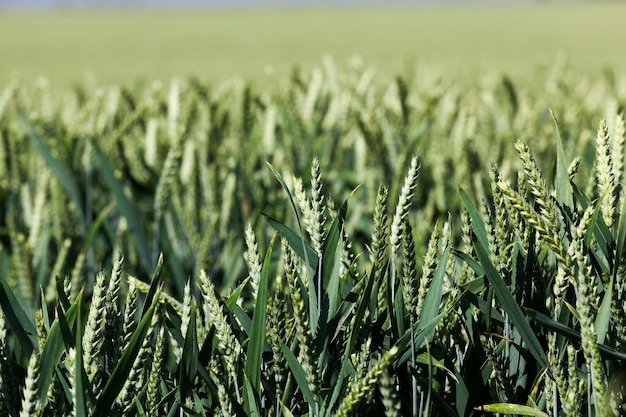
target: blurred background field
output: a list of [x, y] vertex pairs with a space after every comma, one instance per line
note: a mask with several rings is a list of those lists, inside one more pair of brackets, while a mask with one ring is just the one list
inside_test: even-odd
[[4, 85], [17, 73], [27, 84], [39, 76], [46, 76], [56, 86], [91, 80], [104, 84], [118, 83], [127, 84], [139, 77], [168, 81], [174, 76], [194, 75], [216, 81], [238, 76], [265, 83], [281, 80], [295, 63], [306, 71], [319, 64], [323, 55], [330, 54], [340, 66], [356, 54], [389, 76], [416, 64], [454, 78], [462, 78], [493, 70], [522, 75], [537, 66], [550, 65], [559, 55], [567, 57], [570, 67], [587, 75], [595, 75], [604, 68], [611, 67], [619, 72], [626, 67], [626, 57], [621, 40], [626, 39], [626, 26], [622, 23], [626, 12], [626, 3], [533, 3], [369, 6], [365, 7], [217, 8], [198, 10], [130, 10], [108, 9], [93, 11], [4, 11], [0, 17], [0, 85]]

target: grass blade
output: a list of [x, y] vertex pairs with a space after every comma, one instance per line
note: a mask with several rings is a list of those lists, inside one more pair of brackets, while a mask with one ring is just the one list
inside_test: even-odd
[[489, 244], [483, 219], [478, 209], [473, 202], [469, 196], [463, 189], [464, 188], [459, 187], [459, 191], [470, 216], [472, 227], [477, 238], [481, 245], [485, 248], [489, 248]]
[[151, 256], [144, 222], [137, 209], [126, 195], [122, 183], [118, 180], [110, 163], [108, 158], [100, 148], [97, 143], [94, 142], [95, 155], [101, 169], [104, 178], [112, 192], [118, 208], [127, 221], [139, 253], [139, 261], [146, 271], [150, 271], [151, 267], [150, 262]]
[[323, 287], [328, 298], [328, 319], [334, 317], [340, 301], [339, 286], [339, 275], [335, 273], [336, 267], [341, 261], [340, 257], [336, 256], [338, 246], [343, 228], [345, 216], [347, 211], [347, 200], [342, 205], [333, 222], [324, 241], [323, 257], [324, 261], [322, 268], [322, 277]]
[[153, 273], [151, 284], [146, 296], [142, 310], [141, 315], [145, 315], [149, 307], [153, 304], [153, 300], [156, 294], [160, 287], [161, 283], [161, 274], [163, 266], [163, 254], [160, 254], [159, 259], [158, 257], [157, 265]]
[[560, 204], [568, 209], [570, 214], [573, 213], [574, 208], [573, 195], [573, 190], [569, 180], [568, 167], [568, 163], [565, 158], [559, 127], [555, 116], [551, 109], [549, 110], [555, 125], [556, 145], [557, 156], [556, 173], [555, 183], [556, 193], [556, 199]]
[[485, 405], [474, 408], [478, 411], [483, 411], [500, 414], [517, 415], [529, 416], [536, 417], [549, 417], [549, 415], [545, 413], [538, 409], [527, 406], [515, 404], [501, 403], [495, 403], [493, 404]]
[[[41, 354], [41, 364], [38, 385], [38, 394], [43, 407], [47, 404], [48, 399], [47, 394], [54, 372], [64, 353], [69, 346], [65, 341], [61, 329], [60, 318], [57, 318], [51, 325], [46, 338]], [[74, 325], [77, 315], [78, 304], [74, 302], [65, 314], [59, 307], [59, 315], [65, 318], [68, 328]], [[79, 293], [79, 298], [82, 297], [82, 293]]]
[[37, 331], [34, 325], [18, 301], [15, 295], [11, 289], [3, 274], [0, 274], [0, 304], [2, 311], [9, 326], [16, 336], [23, 351], [28, 358], [31, 354], [37, 341], [36, 337]]
[[[427, 323], [434, 319], [439, 313], [442, 295], [443, 284], [449, 252], [449, 248], [446, 248], [443, 253], [440, 259], [434, 276], [424, 299], [423, 309], [420, 313], [420, 320]], [[432, 333], [429, 338], [429, 340], [432, 336]]]
[[22, 121], [27, 128], [29, 135], [37, 150], [43, 158], [52, 172], [53, 172], [61, 185], [67, 192], [71, 200], [75, 205], [80, 215], [81, 222], [83, 221], [85, 212], [81, 195], [79, 188], [70, 174], [65, 168], [62, 163], [57, 160], [52, 154], [51, 149], [41, 136], [36, 131], [34, 127], [27, 117], [23, 114], [19, 114]]
[[597, 342], [600, 344], [604, 343], [609, 328], [611, 316], [611, 306], [613, 295], [614, 280], [612, 276], [608, 285], [606, 288], [604, 295], [596, 316], [595, 323], [595, 327], [597, 335]]
[[246, 371], [250, 386], [258, 394], [261, 388], [261, 377], [262, 355], [265, 345], [265, 336], [267, 313], [267, 305], [269, 281], [271, 257], [275, 240], [275, 234], [268, 248], [265, 257], [258, 286], [258, 290], [253, 315], [245, 366]]
[[[616, 245], [616, 258], [615, 265], [622, 265], [624, 261], [625, 256], [626, 242], [626, 198], [622, 198], [622, 204], [619, 213], [619, 221], [617, 230]], [[614, 278], [619, 268], [614, 268], [613, 273]]]
[[[76, 324], [75, 347], [75, 408], [77, 417], [88, 417], [88, 410], [85, 392], [85, 382], [87, 381], [83, 365], [83, 351], [82, 344], [83, 332], [81, 315], [77, 313]], [[77, 310], [81, 311], [82, 297], [77, 299]]]
[[[314, 277], [309, 276], [307, 280], [308, 296], [309, 300], [310, 324], [312, 334], [314, 334], [317, 328], [317, 324], [319, 317], [319, 308], [317, 299], [318, 297], [317, 291], [322, 291], [321, 287], [316, 290]], [[287, 194], [295, 214], [299, 230], [302, 247], [306, 249], [307, 246], [304, 240], [304, 232], [298, 211], [298, 209], [289, 188], [278, 171], [268, 162], [267, 164], [270, 168], [274, 175], [281, 185], [283, 189]], [[316, 272], [318, 262], [317, 255], [313, 258], [308, 256], [308, 250], [302, 250], [304, 260], [306, 265], [312, 265], [312, 270]]]
[[512, 295], [503, 279], [495, 269], [485, 249], [478, 241], [474, 246], [476, 251], [477, 256], [484, 270], [486, 276], [495, 292], [496, 296], [501, 308], [508, 313], [510, 319], [522, 338], [526, 343], [530, 352], [542, 368], [547, 368], [547, 357], [521, 309]]
[[179, 366], [179, 392], [181, 401], [183, 401], [191, 395], [198, 368], [198, 362], [199, 352], [197, 340], [196, 319], [197, 312], [196, 309], [196, 304], [194, 301], [192, 304], [187, 331], [185, 337], [183, 349]]
[[307, 379], [306, 374], [299, 361], [287, 346], [283, 344], [282, 350], [288, 365], [305, 399], [310, 406], [314, 407], [316, 403], [314, 396], [309, 386]]
[[[580, 332], [569, 327], [536, 310], [527, 308], [525, 310], [530, 318], [548, 329], [553, 330], [573, 341], [580, 342], [581, 338]], [[598, 350], [606, 357], [622, 361], [626, 361], [626, 353], [623, 353], [616, 350], [603, 344], [598, 344]]]
[[316, 269], [318, 264], [318, 257], [313, 248], [302, 239], [302, 237], [276, 219], [267, 214], [262, 212], [268, 222], [281, 237], [287, 240], [290, 246], [299, 257], [304, 260], [309, 262], [308, 264], [312, 269]]

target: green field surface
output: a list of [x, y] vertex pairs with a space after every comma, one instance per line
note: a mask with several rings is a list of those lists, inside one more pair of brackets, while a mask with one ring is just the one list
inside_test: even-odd
[[197, 75], [205, 79], [220, 80], [236, 75], [264, 82], [281, 79], [296, 62], [306, 70], [321, 63], [323, 55], [330, 54], [340, 66], [356, 53], [389, 75], [415, 63], [455, 76], [491, 69], [522, 74], [537, 65], [551, 64], [560, 56], [567, 57], [569, 65], [577, 71], [595, 73], [608, 66], [620, 72], [626, 67], [626, 58], [621, 40], [626, 38], [626, 27], [623, 23], [626, 3], [546, 4], [371, 7], [351, 8], [227, 9], [195, 11], [110, 11], [35, 13], [5, 13], [0, 15], [0, 82], [3, 86], [18, 72], [26, 83], [40, 76], [48, 77], [56, 86], [93, 79], [100, 83], [127, 83], [140, 76], [167, 80], [174, 76]]

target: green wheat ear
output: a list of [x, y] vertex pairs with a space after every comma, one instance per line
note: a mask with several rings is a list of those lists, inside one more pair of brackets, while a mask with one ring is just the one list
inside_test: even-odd
[[283, 249], [283, 258], [284, 272], [287, 280], [296, 329], [296, 335], [300, 346], [298, 358], [304, 370], [309, 388], [313, 394], [316, 402], [319, 394], [319, 383], [318, 365], [312, 338], [305, 300], [302, 294], [303, 290], [302, 276], [306, 276], [306, 271], [305, 267], [297, 256], [293, 251], [286, 240], [283, 240], [281, 244]]
[[41, 405], [40, 400], [37, 396], [36, 389], [39, 380], [40, 358], [40, 352], [34, 351], [29, 359], [23, 393], [23, 397], [20, 412], [20, 417], [27, 417], [41, 415]]
[[106, 301], [108, 280], [105, 274], [101, 271], [97, 275], [95, 284], [93, 290], [92, 299], [88, 314], [87, 321], [83, 337], [83, 357], [85, 370], [90, 382], [97, 384], [96, 375], [102, 366], [101, 359], [99, 352], [104, 341], [103, 336], [105, 326], [106, 314]]
[[359, 405], [366, 398], [370, 396], [378, 384], [384, 372], [391, 364], [398, 353], [398, 347], [393, 347], [392, 349], [384, 353], [381, 358], [367, 373], [363, 378], [351, 380], [346, 395], [336, 411], [335, 416], [342, 416], [340, 417], [355, 415]]
[[250, 284], [252, 292], [252, 299], [256, 301], [258, 290], [258, 286], [261, 275], [261, 271], [262, 267], [256, 239], [254, 233], [250, 224], [246, 225], [245, 240], [247, 249], [244, 253], [244, 257], [250, 273]]
[[613, 224], [615, 209], [615, 189], [616, 189], [612, 157], [609, 142], [609, 136], [608, 127], [605, 121], [601, 119], [596, 136], [596, 179], [598, 188], [598, 192], [601, 199], [601, 210], [604, 222], [610, 228]]
[[203, 270], [200, 270], [199, 281], [203, 296], [203, 311], [207, 324], [215, 327], [218, 346], [223, 356], [226, 366], [228, 378], [237, 395], [238, 401], [240, 400], [238, 370], [242, 350], [239, 342], [236, 338], [219, 301], [214, 285]]

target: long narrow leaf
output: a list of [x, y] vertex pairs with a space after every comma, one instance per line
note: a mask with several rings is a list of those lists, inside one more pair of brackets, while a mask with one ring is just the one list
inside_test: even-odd
[[613, 295], [614, 279], [612, 276], [608, 285], [605, 290], [604, 296], [596, 315], [595, 323], [595, 327], [597, 334], [597, 343], [603, 344], [609, 328], [611, 316], [611, 306]]
[[429, 322], [436, 317], [439, 313], [442, 295], [443, 284], [449, 252], [449, 248], [446, 248], [443, 253], [440, 259], [432, 281], [426, 295], [422, 309], [420, 313], [420, 321]]
[[246, 372], [249, 380], [250, 386], [255, 392], [259, 393], [261, 388], [261, 377], [262, 355], [265, 345], [265, 336], [267, 313], [267, 304], [270, 269], [271, 257], [275, 240], [274, 236], [267, 250], [264, 261], [258, 286], [258, 290], [255, 304], [245, 365]]
[[126, 195], [122, 183], [118, 180], [110, 163], [108, 158], [100, 148], [97, 143], [94, 142], [95, 155], [101, 169], [103, 176], [111, 191], [121, 214], [126, 218], [137, 248], [139, 255], [139, 261], [145, 269], [145, 271], [149, 271], [151, 267], [150, 265], [151, 253], [149, 246], [145, 227], [142, 216], [140, 216], [136, 208]]
[[30, 356], [37, 341], [36, 337], [37, 331], [34, 325], [18, 301], [5, 278], [1, 273], [0, 276], [0, 304], [7, 323], [15, 335], [16, 335], [20, 345], [27, 357]]
[[283, 344], [282, 350], [288, 365], [305, 399], [309, 405], [313, 407], [315, 403], [314, 395], [310, 389], [307, 379], [306, 374], [299, 361], [287, 346]]
[[197, 340], [196, 319], [197, 312], [195, 303], [192, 303], [192, 306], [189, 318], [189, 323], [188, 325], [179, 366], [179, 392], [181, 401], [183, 401], [191, 395], [198, 368], [198, 362], [199, 352]]
[[75, 205], [80, 215], [80, 220], [84, 219], [84, 214], [85, 212], [81, 195], [79, 191], [79, 188], [74, 180], [63, 164], [56, 159], [52, 154], [51, 149], [41, 136], [37, 133], [33, 125], [24, 114], [19, 114], [22, 121], [27, 128], [29, 135], [37, 150], [43, 158], [50, 169], [54, 174], [61, 185], [68, 194], [71, 200]]
[[336, 311], [340, 301], [339, 286], [339, 275], [335, 273], [336, 267], [341, 261], [340, 257], [336, 255], [337, 250], [341, 235], [347, 210], [347, 200], [342, 205], [333, 222], [324, 242], [322, 276], [323, 288], [325, 288], [329, 303], [328, 306], [329, 311], [328, 316], [329, 319], [333, 317]]
[[459, 187], [459, 191], [461, 195], [466, 208], [467, 208], [471, 221], [473, 230], [475, 235], [480, 243], [484, 248], [489, 248], [489, 244], [483, 219], [478, 208], [474, 204], [470, 197], [463, 189], [464, 188]]
[[568, 167], [568, 163], [565, 158], [559, 127], [555, 115], [550, 108], [550, 113], [554, 122], [555, 128], [557, 160], [555, 184], [556, 192], [556, 199], [560, 204], [568, 209], [569, 213], [573, 213], [574, 208], [573, 197], [573, 190], [569, 180]]
[[486, 276], [494, 290], [500, 306], [507, 312], [511, 321], [527, 345], [529, 350], [541, 367], [547, 368], [547, 357], [521, 309], [512, 295], [503, 279], [495, 269], [486, 251], [480, 243], [474, 245], [478, 259], [483, 267]]
[[[69, 346], [64, 339], [61, 328], [60, 318], [56, 318], [51, 325], [46, 337], [43, 349], [42, 348], [40, 363], [41, 363], [38, 384], [38, 397], [44, 406], [47, 404], [48, 398], [47, 394], [55, 369], [59, 363], [64, 353]], [[73, 303], [65, 314], [59, 307], [58, 314], [65, 319], [69, 326], [73, 326], [77, 315], [77, 303]], [[81, 292], [78, 296], [82, 296]]]
[[[542, 313], [527, 307], [525, 310], [529, 317], [533, 320], [551, 330], [553, 330], [562, 335], [574, 341], [580, 342], [581, 338], [580, 332], [569, 327], [561, 323], [556, 321]], [[626, 353], [623, 353], [605, 345], [598, 343], [598, 349], [604, 356], [622, 361], [626, 361]]]
[[484, 411], [493, 413], [513, 415], [519, 415], [537, 417], [549, 417], [549, 415], [544, 412], [538, 409], [527, 406], [515, 404], [499, 403], [486, 405], [480, 406], [475, 409], [479, 411]]
[[[85, 392], [86, 384], [86, 377], [83, 365], [83, 355], [82, 340], [83, 334], [81, 314], [77, 314], [76, 323], [75, 348], [75, 409], [77, 417], [88, 417], [88, 411]], [[78, 305], [77, 310], [81, 311], [81, 298], [77, 299]]]
[[[616, 246], [616, 258], [615, 265], [622, 265], [624, 261], [625, 256], [626, 242], [626, 198], [622, 198], [622, 204], [619, 213], [619, 219], [617, 231]], [[614, 268], [613, 272], [613, 276], [615, 277], [619, 268]]]
[[[312, 334], [316, 333], [319, 316], [319, 308], [317, 298], [317, 291], [322, 291], [321, 287], [316, 290], [315, 284], [315, 280], [312, 276], [308, 276], [307, 282], [309, 305], [309, 316], [310, 326]], [[289, 188], [278, 171], [268, 162], [267, 164], [276, 178], [279, 182], [284, 190], [287, 194], [295, 214], [299, 230], [302, 247], [306, 249], [306, 244], [304, 240], [304, 232], [296, 204]], [[310, 258], [308, 254], [308, 250], [302, 250], [306, 266], [307, 265], [313, 265], [311, 270], [315, 271], [317, 268], [318, 261], [317, 257], [313, 258]]]
[[317, 268], [318, 260], [317, 254], [316, 254], [314, 249], [301, 238], [298, 234], [288, 227], [286, 226], [276, 219], [267, 214], [262, 212], [268, 222], [281, 237], [286, 239], [290, 246], [299, 257], [304, 260], [308, 260], [308, 265], [313, 269]]

